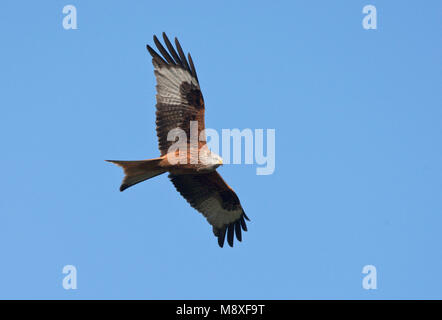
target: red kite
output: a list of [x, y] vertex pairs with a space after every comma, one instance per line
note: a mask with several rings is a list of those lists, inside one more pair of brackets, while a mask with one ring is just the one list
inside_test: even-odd
[[[187, 201], [194, 208], [204, 215], [213, 228], [214, 235], [218, 238], [219, 247], [223, 247], [226, 234], [229, 246], [233, 246], [234, 234], [240, 242], [242, 239], [241, 230], [247, 231], [245, 219], [249, 220], [242, 207], [238, 197], [222, 178], [215, 169], [222, 164], [222, 159], [207, 147], [204, 131], [204, 114], [205, 106], [196, 71], [189, 52], [187, 61], [177, 37], [175, 39], [176, 51], [167, 37], [163, 32], [163, 38], [168, 51], [164, 47], [156, 36], [152, 37], [161, 56], [147, 44], [147, 49], [151, 55], [157, 83], [156, 88], [156, 128], [161, 155], [159, 158], [136, 161], [123, 161], [107, 160], [123, 168], [125, 175], [120, 190], [120, 192], [138, 183], [169, 171], [169, 177], [177, 190]], [[180, 144], [168, 138], [169, 133], [178, 128], [179, 132], [185, 132], [185, 142]], [[178, 156], [179, 161], [170, 161], [177, 158], [177, 150], [171, 151], [174, 143], [186, 150], [184, 158]], [[196, 144], [191, 138], [192, 128], [191, 122], [196, 123], [198, 136]]]

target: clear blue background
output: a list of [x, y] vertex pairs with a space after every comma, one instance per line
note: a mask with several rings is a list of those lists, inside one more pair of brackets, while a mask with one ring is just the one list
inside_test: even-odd
[[[441, 1], [317, 1], [270, 1], [167, 1], [39, 1], [2, 1], [0, 5], [0, 141], [1, 145], [0, 224], [0, 298], [85, 299], [98, 298], [173, 299], [254, 298], [271, 299], [328, 298], [382, 299], [387, 298], [442, 298], [441, 212], [442, 208]], [[220, 249], [208, 223], [179, 196], [165, 175], [139, 185], [121, 194], [118, 190], [123, 172], [103, 159], [140, 159], [158, 156], [154, 118], [155, 82], [151, 60], [144, 46], [163, 31], [179, 38], [185, 51], [192, 51], [206, 102], [206, 126], [213, 128], [276, 128], [276, 172], [271, 176], [257, 176], [255, 165], [229, 165], [219, 170], [238, 194], [251, 221], [242, 243]], [[369, 263], [378, 267], [378, 290], [362, 289], [362, 268]], [[378, 30], [362, 29], [362, 7], [367, 4], [377, 5]], [[62, 29], [62, 7], [74, 3], [78, 14], [78, 30]], [[78, 271], [78, 290], [63, 290], [63, 265], [74, 264]]]

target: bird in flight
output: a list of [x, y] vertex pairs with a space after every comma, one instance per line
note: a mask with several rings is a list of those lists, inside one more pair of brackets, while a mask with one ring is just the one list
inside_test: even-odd
[[[239, 198], [216, 170], [223, 163], [220, 156], [210, 151], [206, 143], [204, 117], [205, 106], [194, 64], [189, 52], [187, 59], [177, 38], [175, 38], [176, 51], [164, 32], [163, 39], [168, 50], [163, 46], [156, 36], [152, 37], [159, 53], [147, 44], [147, 49], [151, 56], [157, 83], [156, 88], [156, 128], [161, 156], [153, 159], [134, 161], [106, 160], [123, 168], [125, 175], [119, 191], [123, 191], [136, 184], [167, 172], [169, 177], [176, 189], [187, 201], [191, 206], [204, 215], [208, 222], [212, 225], [214, 234], [218, 239], [219, 246], [223, 247], [226, 235], [228, 244], [233, 247], [235, 234], [238, 241], [242, 240], [242, 231], [248, 231], [245, 220], [249, 220], [242, 207]], [[177, 141], [170, 139], [169, 134], [174, 133], [182, 133]], [[191, 138], [195, 131], [197, 135], [196, 139]]]

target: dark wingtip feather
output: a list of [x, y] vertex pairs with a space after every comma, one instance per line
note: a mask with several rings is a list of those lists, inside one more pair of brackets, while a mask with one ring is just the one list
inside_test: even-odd
[[236, 221], [235, 224], [235, 232], [237, 239], [237, 240], [241, 242], [242, 241], [241, 226], [240, 221]]
[[148, 50], [152, 57], [154, 59], [159, 62], [163, 64], [167, 64], [165, 60], [151, 47], [148, 45], [146, 45], [147, 50]]
[[247, 221], [251, 221], [250, 220], [247, 215], [246, 215], [244, 211], [243, 210], [243, 215]]
[[160, 52], [162, 55], [167, 61], [168, 62], [173, 65], [176, 65], [175, 61], [172, 58], [164, 47], [161, 43], [156, 36], [155, 34], [154, 37], [154, 42], [157, 48]]
[[245, 220], [244, 221], [244, 216], [241, 216], [240, 221], [241, 226], [243, 230], [243, 231], [247, 231], [247, 226]]
[[120, 187], [119, 191], [120, 189], [120, 193], [121, 192], [127, 189], [129, 186], [125, 184], [122, 184]]
[[152, 47], [147, 44], [146, 47], [146, 48], [153, 58], [154, 57], [158, 55]]
[[169, 40], [165, 32], [163, 32], [163, 38], [166, 45], [174, 60], [175, 60], [176, 64], [182, 67], [184, 67], [184, 66], [177, 53], [176, 53], [175, 49]]
[[234, 223], [232, 223], [228, 225], [227, 237], [228, 243], [230, 247], [233, 247], [234, 237]]
[[197, 81], [199, 84], [199, 82], [196, 71], [193, 61], [191, 57], [190, 53], [188, 53], [188, 58], [191, 70], [191, 72], [194, 77]]
[[218, 244], [221, 248], [223, 247], [226, 233], [226, 227], [222, 228], [224, 229], [219, 230], [218, 239]]
[[184, 67], [191, 73], [192, 73], [188, 64], [186, 57], [178, 40], [176, 36], [175, 38], [175, 44], [178, 51], [178, 53], [182, 62]]

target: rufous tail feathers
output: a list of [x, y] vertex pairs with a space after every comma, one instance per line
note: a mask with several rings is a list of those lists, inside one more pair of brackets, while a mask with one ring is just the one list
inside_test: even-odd
[[132, 161], [106, 160], [107, 161], [115, 164], [123, 168], [125, 175], [122, 183], [120, 187], [120, 191], [123, 191], [128, 188], [136, 184], [161, 174], [167, 171], [159, 165], [162, 159], [160, 158], [155, 158], [155, 159]]

